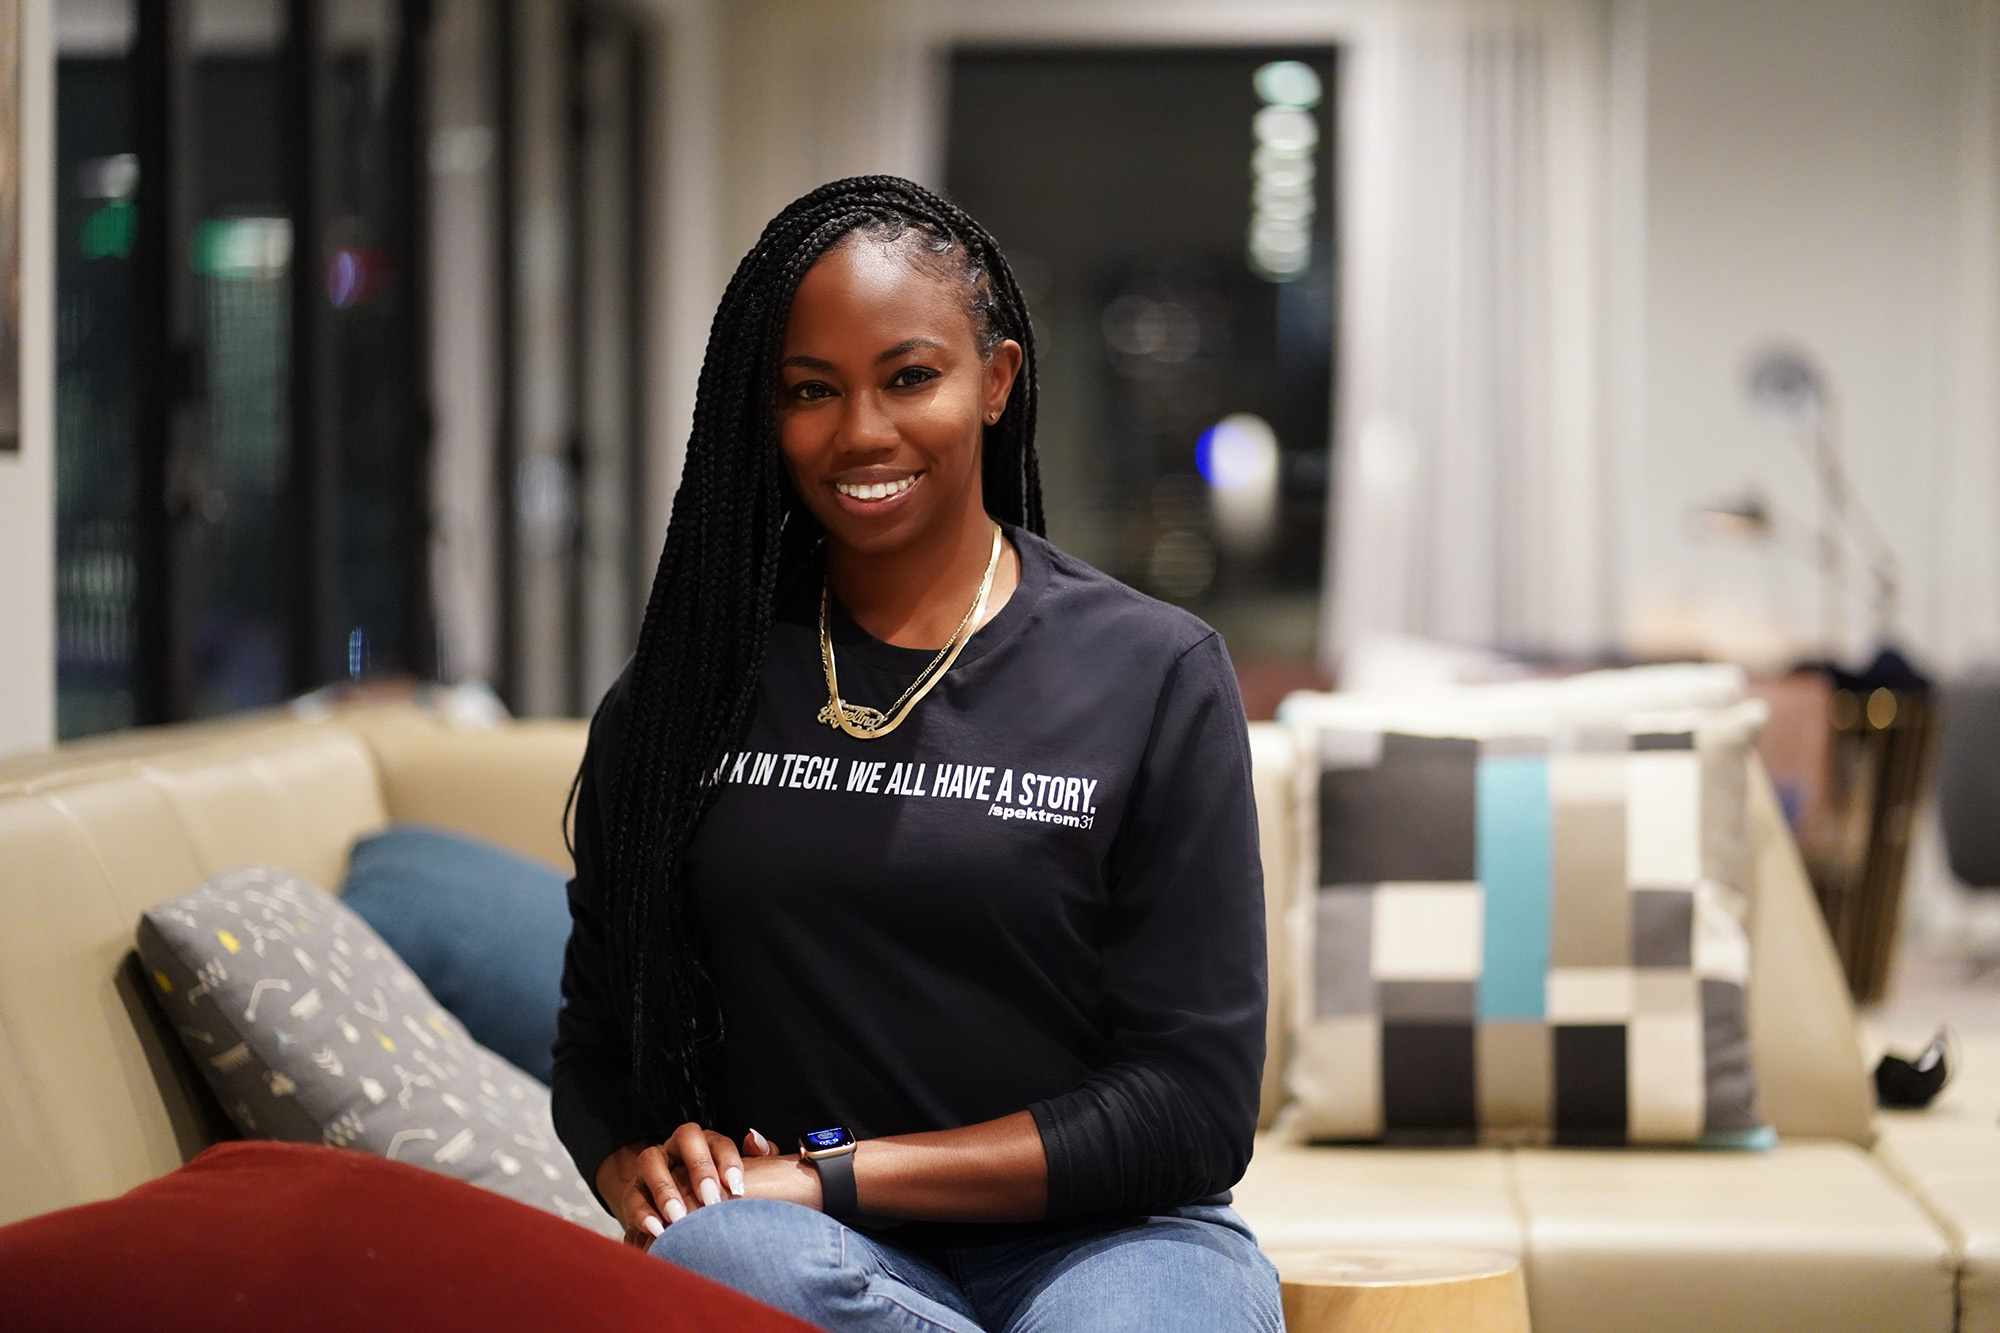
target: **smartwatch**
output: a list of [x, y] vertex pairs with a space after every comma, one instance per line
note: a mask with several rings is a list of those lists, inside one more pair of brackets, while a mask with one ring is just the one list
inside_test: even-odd
[[845, 1127], [832, 1127], [805, 1133], [800, 1142], [801, 1157], [817, 1170], [821, 1183], [823, 1212], [837, 1220], [849, 1219], [859, 1211], [853, 1165], [857, 1141]]

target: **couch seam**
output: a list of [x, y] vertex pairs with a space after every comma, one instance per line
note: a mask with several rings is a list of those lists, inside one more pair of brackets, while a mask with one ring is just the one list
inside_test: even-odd
[[1947, 1242], [1953, 1302], [1953, 1330], [1959, 1329], [1963, 1324], [1965, 1300], [1964, 1291], [1966, 1256], [1966, 1239], [1958, 1227], [1932, 1204], [1917, 1181], [1890, 1156], [1884, 1156], [1878, 1135], [1877, 1147], [1866, 1150], [1867, 1155], [1878, 1171], [1910, 1199], [1931, 1221]]

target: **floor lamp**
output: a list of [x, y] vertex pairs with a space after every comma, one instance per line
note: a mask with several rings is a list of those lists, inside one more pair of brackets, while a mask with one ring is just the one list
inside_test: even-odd
[[[1746, 391], [1759, 412], [1798, 446], [1815, 472], [1818, 516], [1812, 554], [1819, 579], [1821, 652], [1831, 689], [1824, 809], [1798, 832], [1817, 893], [1853, 993], [1863, 1003], [1878, 1000], [1885, 991], [1898, 921], [1911, 827], [1926, 784], [1937, 729], [1928, 684], [1892, 645], [1899, 610], [1900, 568], [1893, 550], [1853, 487], [1844, 462], [1838, 404], [1826, 377], [1808, 354], [1780, 345], [1757, 354], [1748, 368]], [[1849, 555], [1859, 555], [1872, 585], [1874, 660], [1857, 674], [1843, 668], [1848, 655]], [[1733, 512], [1740, 525], [1768, 538], [1774, 535], [1771, 511], [1754, 497]]]
[[1894, 632], [1900, 600], [1900, 568], [1896, 556], [1850, 482], [1841, 446], [1841, 423], [1838, 403], [1824, 375], [1806, 354], [1790, 346], [1769, 347], [1753, 359], [1747, 377], [1748, 396], [1763, 416], [1795, 443], [1813, 467], [1817, 484], [1818, 518], [1814, 558], [1819, 577], [1821, 650], [1826, 661], [1840, 663], [1847, 655], [1848, 558], [1851, 547], [1862, 555], [1873, 583], [1874, 648], [1886, 648]]

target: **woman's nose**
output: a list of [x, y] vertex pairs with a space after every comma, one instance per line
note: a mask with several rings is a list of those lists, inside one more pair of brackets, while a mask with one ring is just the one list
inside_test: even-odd
[[845, 452], [876, 452], [894, 448], [900, 440], [894, 424], [877, 395], [864, 393], [849, 398], [836, 442]]

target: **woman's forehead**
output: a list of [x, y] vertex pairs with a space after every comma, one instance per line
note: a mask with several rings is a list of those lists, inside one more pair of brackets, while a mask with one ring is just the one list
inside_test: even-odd
[[799, 282], [787, 323], [786, 342], [839, 336], [891, 333], [890, 344], [921, 332], [935, 337], [972, 338], [971, 322], [961, 295], [947, 278], [925, 264], [913, 262], [903, 245], [853, 235], [820, 257]]

